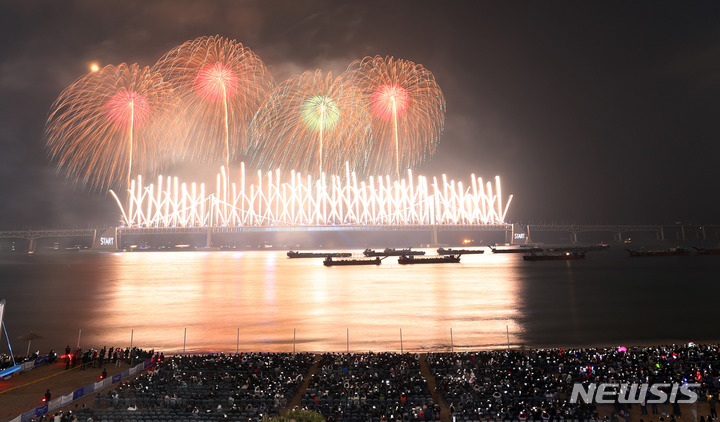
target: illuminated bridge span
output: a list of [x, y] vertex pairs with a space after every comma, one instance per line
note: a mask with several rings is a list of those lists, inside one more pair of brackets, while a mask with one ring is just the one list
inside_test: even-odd
[[504, 224], [474, 224], [414, 225], [333, 225], [263, 226], [229, 227], [225, 226], [213, 227], [113, 227], [101, 229], [18, 230], [10, 231], [0, 231], [0, 239], [29, 239], [29, 250], [33, 250], [38, 239], [86, 238], [88, 244], [92, 244], [94, 249], [117, 250], [123, 237], [139, 235], [178, 235], [189, 234], [206, 236], [206, 246], [211, 247], [214, 235], [251, 233], [294, 232], [408, 232], [427, 232], [430, 243], [436, 244], [438, 232], [456, 231], [504, 233], [505, 242], [521, 242], [531, 237], [543, 232], [560, 232], [569, 233], [572, 244], [578, 242], [578, 234], [596, 232], [611, 234], [615, 241], [622, 241], [625, 237], [640, 233], [654, 233], [657, 240], [663, 241], [667, 239], [684, 241], [689, 240], [713, 241], [720, 240], [720, 226], [716, 225], [588, 225], [566, 224], [538, 225]]
[[685, 224], [665, 225], [586, 225], [568, 224], [556, 225], [553, 224], [549, 225], [524, 225], [528, 237], [537, 232], [566, 232], [571, 234], [571, 243], [578, 243], [578, 233], [598, 232], [603, 233], [612, 233], [614, 241], [622, 241], [627, 236], [633, 233], [652, 232], [656, 234], [656, 239], [660, 241], [666, 240], [666, 234], [670, 234], [673, 239], [682, 241], [693, 239], [705, 241], [711, 239], [718, 239], [720, 236], [720, 226], [716, 225], [689, 225]]
[[565, 232], [570, 233], [572, 243], [578, 243], [578, 234], [591, 232], [610, 233], [613, 235], [613, 240], [618, 241], [623, 240], [623, 236], [630, 233], [647, 232], [655, 232], [658, 240], [664, 240], [665, 233], [664, 226], [660, 225], [578, 225], [572, 224], [570, 225], [526, 225], [527, 236], [530, 237], [532, 233], [539, 232]]
[[30, 241], [28, 249], [33, 251], [36, 239], [49, 238], [91, 237], [94, 243], [97, 231], [96, 229], [68, 229], [46, 230], [31, 230], [4, 231], [0, 231], [0, 239], [27, 239]]
[[[506, 242], [523, 242], [530, 238], [530, 233], [543, 232], [563, 232], [571, 234], [571, 243], [578, 243], [578, 233], [597, 232], [613, 234], [614, 240], [621, 241], [626, 234], [646, 232], [655, 233], [658, 240], [664, 240], [665, 228], [661, 225], [531, 225], [509, 224], [439, 224], [433, 225], [411, 224], [403, 225], [319, 225], [277, 226], [221, 227], [180, 227], [174, 228], [152, 227], [141, 228], [126, 227], [118, 228], [117, 233], [119, 237], [132, 235], [203, 234], [207, 236], [207, 246], [211, 244], [210, 240], [213, 234], [251, 233], [268, 232], [380, 232], [387, 231], [392, 232], [405, 231], [428, 232], [430, 236], [430, 243], [436, 244], [438, 232], [454, 231], [477, 232], [499, 232], [504, 233]], [[713, 226], [715, 232], [719, 231], [720, 227]], [[707, 235], [703, 232], [703, 241]]]

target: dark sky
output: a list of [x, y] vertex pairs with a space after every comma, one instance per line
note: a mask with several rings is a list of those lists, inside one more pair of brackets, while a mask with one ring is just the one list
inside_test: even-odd
[[0, 229], [79, 227], [117, 224], [119, 212], [111, 196], [71, 186], [56, 170], [44, 150], [43, 129], [49, 107], [63, 89], [88, 72], [89, 63], [151, 65], [166, 51], [196, 37], [216, 34], [239, 41], [259, 55], [278, 82], [308, 69], [341, 73], [351, 61], [369, 55], [389, 55], [421, 64], [432, 72], [444, 93], [447, 105], [445, 127], [437, 153], [417, 171], [430, 176], [443, 173], [467, 183], [471, 172], [488, 179], [500, 174], [505, 194], [515, 194], [508, 218], [518, 222], [635, 223], [720, 223], [719, 169], [720, 97], [720, 2], [599, 1], [350, 1], [310, 0], [288, 1], [94, 1], [7, 0], [0, 2], [0, 218]]

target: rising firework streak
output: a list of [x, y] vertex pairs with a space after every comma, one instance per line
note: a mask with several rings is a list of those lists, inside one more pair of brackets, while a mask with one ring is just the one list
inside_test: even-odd
[[215, 190], [210, 192], [204, 184], [184, 183], [175, 178], [159, 176], [155, 184], [144, 185], [141, 175], [131, 182], [125, 203], [111, 190], [121, 210], [124, 225], [130, 227], [276, 226], [321, 225], [379, 225], [478, 224], [503, 224], [513, 195], [503, 205], [499, 175], [494, 184], [472, 174], [468, 185], [449, 179], [444, 175], [430, 179], [424, 176], [413, 177], [412, 171], [408, 170], [406, 179], [392, 180], [387, 176], [358, 181], [355, 173], [346, 165], [344, 177], [324, 174], [319, 178], [301, 175], [293, 170], [287, 179], [283, 179], [279, 170], [263, 174], [258, 171], [255, 184], [247, 178], [242, 164], [238, 183], [228, 181], [224, 168], [218, 175]]

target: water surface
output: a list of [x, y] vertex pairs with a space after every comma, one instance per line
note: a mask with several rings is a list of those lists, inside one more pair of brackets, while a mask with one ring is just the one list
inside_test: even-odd
[[[717, 279], [720, 257], [706, 256], [630, 258], [620, 247], [606, 251], [589, 253], [585, 260], [564, 262], [526, 262], [517, 254], [464, 255], [460, 264], [398, 265], [397, 258], [389, 257], [379, 266], [325, 268], [320, 259], [288, 259], [283, 251], [94, 253], [58, 253], [0, 257], [0, 298], [6, 299], [5, 323], [15, 352], [23, 354], [28, 344], [15, 338], [32, 330], [44, 337], [32, 342], [32, 349], [44, 352], [80, 342], [80, 347], [135, 346], [173, 352], [226, 351], [366, 351], [370, 350], [437, 351], [508, 347], [581, 346], [716, 341], [719, 337], [714, 303], [720, 295]], [[0, 352], [7, 351], [7, 342], [3, 337]]]

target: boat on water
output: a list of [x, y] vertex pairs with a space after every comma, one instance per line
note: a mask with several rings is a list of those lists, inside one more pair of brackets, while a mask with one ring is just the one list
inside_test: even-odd
[[415, 255], [425, 255], [425, 251], [414, 251], [409, 248], [403, 249], [399, 249], [387, 248], [382, 251], [378, 251], [368, 248], [363, 251], [363, 255], [370, 257], [390, 256]]
[[368, 258], [337, 259], [335, 259], [331, 256], [327, 256], [323, 261], [323, 266], [338, 266], [361, 265], [380, 265], [382, 260], [380, 257]]
[[450, 255], [473, 254], [483, 254], [485, 251], [482, 249], [456, 249], [448, 248], [446, 249], [441, 247], [436, 250], [439, 255]]
[[720, 255], [720, 248], [703, 248], [693, 247], [697, 252], [700, 255]]
[[682, 247], [678, 247], [676, 248], [671, 248], [659, 250], [636, 250], [626, 249], [629, 253], [631, 257], [637, 257], [660, 256], [685, 256], [690, 254], [690, 250]]
[[403, 265], [408, 264], [417, 264], [440, 263], [460, 263], [460, 255], [452, 255], [434, 256], [420, 257], [412, 255], [403, 255], [398, 258], [398, 263]]
[[287, 252], [288, 258], [324, 258], [329, 256], [332, 257], [350, 257], [352, 254], [349, 252], [306, 252], [292, 251]]
[[523, 258], [526, 261], [540, 261], [563, 260], [568, 260], [585, 259], [585, 252], [566, 252], [564, 253], [546, 253], [540, 254], [532, 253], [528, 255], [524, 255]]
[[546, 246], [543, 251], [550, 252], [558, 253], [573, 252], [582, 252], [584, 253], [592, 251], [600, 251], [608, 249], [609, 245], [602, 243], [596, 244], [583, 244], [579, 245], [575, 244]]
[[540, 252], [544, 249], [532, 245], [524, 244], [522, 245], [517, 245], [499, 246], [501, 247], [495, 246], [488, 246], [493, 253], [525, 253]]

